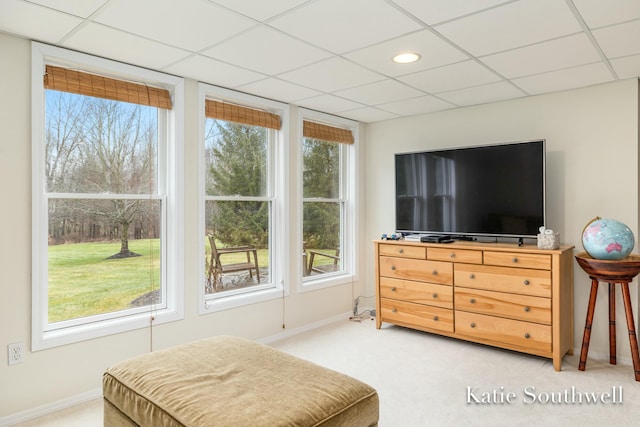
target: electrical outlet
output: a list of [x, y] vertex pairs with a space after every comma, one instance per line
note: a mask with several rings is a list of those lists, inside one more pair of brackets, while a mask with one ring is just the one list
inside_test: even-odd
[[24, 362], [24, 358], [25, 348], [23, 342], [14, 343], [8, 344], [8, 365], [12, 365]]

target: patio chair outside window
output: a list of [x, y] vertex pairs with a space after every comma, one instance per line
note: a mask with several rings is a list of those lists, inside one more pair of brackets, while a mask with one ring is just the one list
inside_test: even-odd
[[[330, 254], [323, 252], [315, 250], [308, 250], [309, 256], [309, 261], [307, 270], [306, 275], [308, 276], [315, 272], [321, 274], [338, 271], [339, 269], [340, 254], [339, 249], [337, 249], [335, 255]], [[321, 261], [316, 265], [314, 265], [316, 262], [316, 257], [324, 257], [332, 259], [328, 264]]]
[[[208, 236], [211, 248], [211, 257], [208, 274], [211, 277], [217, 274], [222, 275], [222, 274], [242, 271], [249, 271], [250, 278], [253, 278], [253, 270], [255, 270], [257, 282], [260, 283], [260, 275], [257, 254], [257, 249], [247, 246], [227, 247], [218, 249], [213, 235]], [[241, 254], [246, 253], [246, 261], [229, 263], [225, 263], [223, 255], [236, 254]]]

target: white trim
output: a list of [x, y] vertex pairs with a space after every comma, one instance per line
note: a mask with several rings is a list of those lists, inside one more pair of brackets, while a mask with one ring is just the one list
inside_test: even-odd
[[60, 400], [26, 410], [0, 418], [0, 427], [6, 427], [29, 421], [41, 417], [88, 402], [93, 400], [102, 398], [102, 388], [98, 388]]
[[[204, 262], [199, 263], [198, 311], [200, 315], [280, 298], [289, 294], [289, 273], [285, 265], [284, 260], [289, 251], [285, 230], [289, 216], [287, 207], [288, 181], [283, 175], [288, 169], [288, 152], [285, 148], [288, 142], [289, 108], [287, 104], [233, 91], [199, 82], [198, 111], [199, 118], [198, 181], [198, 228], [199, 238], [198, 259], [205, 260], [205, 198], [205, 154], [203, 141], [205, 136], [205, 99], [210, 98], [231, 102], [240, 105], [269, 111], [281, 116], [282, 126], [270, 150], [270, 170], [268, 199], [272, 201], [272, 215], [269, 234], [270, 246], [271, 285], [267, 290], [262, 286], [240, 293], [215, 296], [206, 296], [204, 286], [205, 279]], [[250, 197], [239, 197], [238, 200], [250, 200]]]
[[349, 317], [354, 313], [349, 312], [340, 314], [296, 328], [282, 332], [263, 338], [256, 340], [259, 343], [268, 345], [297, 335], [342, 321], [348, 321]]
[[[130, 330], [149, 327], [150, 323], [159, 324], [184, 319], [183, 275], [184, 263], [182, 255], [184, 251], [183, 149], [184, 121], [184, 80], [178, 77], [32, 41], [32, 256], [32, 351], [44, 349]], [[44, 182], [44, 159], [41, 147], [44, 133], [45, 113], [45, 90], [42, 84], [42, 77], [47, 63], [58, 64], [126, 79], [141, 80], [171, 90], [173, 98], [173, 109], [168, 111], [167, 160], [171, 162], [166, 173], [166, 205], [163, 226], [165, 239], [163, 243], [162, 264], [167, 267], [162, 273], [162, 279], [166, 286], [166, 308], [150, 309], [146, 312], [78, 325], [63, 329], [47, 331], [47, 321], [48, 304], [46, 293], [48, 256], [47, 251], [48, 226], [45, 213], [46, 205]]]
[[[277, 287], [264, 290], [259, 290], [233, 295], [226, 295], [216, 298], [205, 300], [200, 308], [199, 314], [204, 314], [226, 310], [247, 305], [254, 304], [271, 300], [282, 298], [283, 295], [282, 286]], [[200, 292], [204, 295], [204, 290]]]

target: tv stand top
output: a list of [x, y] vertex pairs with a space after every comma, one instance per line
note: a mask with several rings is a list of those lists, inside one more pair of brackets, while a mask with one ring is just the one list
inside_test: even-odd
[[494, 241], [490, 242], [474, 241], [456, 241], [444, 243], [425, 242], [406, 240], [391, 241], [385, 240], [373, 240], [377, 243], [383, 243], [391, 245], [413, 245], [431, 247], [441, 247], [446, 245], [448, 248], [455, 249], [489, 249], [497, 251], [502, 251], [525, 250], [530, 252], [551, 253], [565, 250], [575, 247], [571, 245], [560, 245], [559, 250], [551, 250], [539, 249], [535, 243], [524, 243], [520, 245], [516, 242], [500, 242]]
[[402, 240], [410, 242], [435, 243], [451, 243], [455, 241], [466, 242], [491, 243], [497, 243], [501, 241], [507, 242], [514, 239], [518, 247], [524, 246], [527, 238], [519, 237], [505, 237], [501, 238], [489, 236], [476, 236], [460, 234], [442, 234], [420, 233], [414, 233], [412, 234], [405, 235]]

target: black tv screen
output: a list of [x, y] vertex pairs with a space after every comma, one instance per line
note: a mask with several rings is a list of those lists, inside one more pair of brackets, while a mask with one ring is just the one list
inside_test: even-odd
[[527, 237], [535, 237], [540, 227], [545, 225], [545, 140], [531, 141], [399, 154], [395, 154], [396, 214], [396, 231], [405, 234], [418, 233], [462, 236]]

